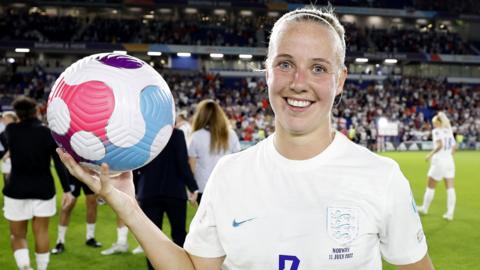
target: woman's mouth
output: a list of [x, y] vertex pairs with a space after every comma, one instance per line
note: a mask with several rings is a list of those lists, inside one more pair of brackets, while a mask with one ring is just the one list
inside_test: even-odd
[[287, 104], [293, 107], [300, 108], [305, 108], [311, 105], [313, 103], [310, 101], [306, 100], [302, 100], [290, 98], [285, 98]]

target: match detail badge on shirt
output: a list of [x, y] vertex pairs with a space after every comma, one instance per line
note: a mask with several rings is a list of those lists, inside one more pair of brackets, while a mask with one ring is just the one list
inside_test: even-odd
[[349, 243], [355, 239], [358, 235], [359, 228], [358, 217], [358, 209], [354, 208], [340, 207], [327, 207], [327, 230], [328, 234], [331, 238], [337, 242], [342, 245]]

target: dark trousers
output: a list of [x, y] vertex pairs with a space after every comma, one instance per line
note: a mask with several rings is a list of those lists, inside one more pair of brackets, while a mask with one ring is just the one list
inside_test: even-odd
[[[182, 247], [184, 243], [186, 236], [186, 224], [187, 204], [185, 200], [179, 199], [162, 197], [153, 199], [141, 200], [139, 202], [141, 208], [147, 216], [158, 228], [162, 229], [162, 226], [164, 213], [166, 213], [171, 226], [171, 237], [174, 243]], [[148, 259], [147, 258], [147, 263], [148, 269], [154, 269]]]

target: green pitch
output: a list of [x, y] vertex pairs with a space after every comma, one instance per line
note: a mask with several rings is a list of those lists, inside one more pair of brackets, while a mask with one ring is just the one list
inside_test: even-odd
[[[443, 220], [442, 216], [446, 208], [446, 193], [443, 183], [438, 183], [434, 200], [429, 211], [429, 215], [421, 217], [429, 246], [429, 253], [437, 270], [446, 269], [462, 270], [477, 269], [480, 262], [478, 255], [480, 251], [480, 195], [480, 151], [475, 152], [458, 152], [455, 157], [456, 165], [456, 180], [457, 204], [454, 221], [450, 222]], [[103, 243], [104, 247], [96, 249], [85, 246], [85, 208], [84, 197], [80, 196], [73, 214], [71, 223], [67, 231], [66, 242], [66, 253], [59, 255], [52, 255], [48, 269], [106, 269], [110, 270], [133, 269], [146, 269], [144, 255], [127, 254], [107, 256], [100, 255], [101, 250], [110, 246], [116, 239], [115, 215], [107, 205], [99, 206], [98, 219], [96, 227], [96, 239]], [[425, 188], [428, 165], [424, 160], [425, 152], [394, 152], [383, 154], [398, 161], [403, 172], [409, 180], [417, 203], [422, 201]], [[8, 224], [2, 214], [0, 221], [0, 269], [17, 269], [15, 264], [9, 242], [9, 233]], [[51, 246], [55, 245], [58, 220], [56, 215], [50, 222], [50, 232]], [[34, 266], [33, 240], [30, 226], [28, 234], [32, 266]], [[130, 233], [129, 238], [130, 251], [138, 245]], [[189, 207], [188, 219], [190, 222], [195, 210]], [[164, 231], [169, 234], [168, 222], [165, 222]], [[391, 265], [384, 264], [384, 269], [395, 269]], [[0, 196], [0, 205], [3, 205], [3, 196]], [[57, 191], [61, 190], [57, 182]], [[0, 186], [4, 186], [2, 181]]]
[[[473, 269], [478, 269], [480, 264], [480, 246], [479, 242], [480, 238], [480, 198], [479, 194], [480, 188], [480, 151], [470, 152], [457, 152], [455, 156], [456, 172], [455, 186], [457, 197], [457, 201], [454, 220], [450, 222], [442, 219], [442, 215], [446, 212], [446, 194], [445, 187], [443, 182], [437, 184], [435, 196], [427, 216], [422, 216], [422, 222], [428, 243], [430, 256], [437, 270], [448, 269], [462, 270]], [[426, 152], [407, 152], [403, 153], [391, 152], [384, 155], [394, 159], [399, 163], [403, 172], [409, 181], [418, 205], [422, 202], [425, 189], [428, 164], [424, 160]], [[395, 269], [385, 265], [384, 269]]]

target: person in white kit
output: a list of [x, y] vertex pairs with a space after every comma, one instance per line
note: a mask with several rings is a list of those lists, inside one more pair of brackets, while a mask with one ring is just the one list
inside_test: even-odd
[[115, 187], [115, 183], [130, 181], [131, 174], [125, 173], [114, 179], [108, 176], [108, 166], [104, 163], [98, 180], [81, 167], [66, 153], [59, 149], [59, 154], [68, 168], [100, 194], [124, 220], [144, 248], [155, 269], [238, 270], [274, 270], [351, 269], [382, 270], [382, 257], [402, 270], [429, 270], [434, 268], [427, 253], [426, 241], [408, 182], [394, 161], [377, 155], [353, 143], [332, 128], [331, 117], [334, 100], [341, 92], [346, 78], [344, 29], [330, 9], [322, 10], [311, 8], [291, 11], [282, 16], [274, 25], [269, 43], [266, 65], [266, 75], [270, 103], [275, 114], [275, 133], [255, 146], [241, 152], [226, 156], [219, 161], [209, 178], [201, 204], [193, 220], [183, 248], [175, 245], [145, 217], [133, 198]]
[[430, 167], [427, 175], [428, 177], [426, 190], [424, 195], [423, 204], [418, 209], [419, 212], [423, 214], [427, 214], [431, 203], [434, 197], [436, 183], [445, 178], [445, 185], [447, 192], [447, 211], [443, 216], [444, 219], [453, 220], [456, 201], [456, 195], [454, 187], [455, 167], [453, 156], [456, 149], [456, 142], [454, 138], [450, 122], [445, 113], [439, 112], [433, 117], [432, 122], [434, 128], [432, 131], [432, 140], [434, 144], [434, 149], [426, 156], [426, 160], [430, 162]]

